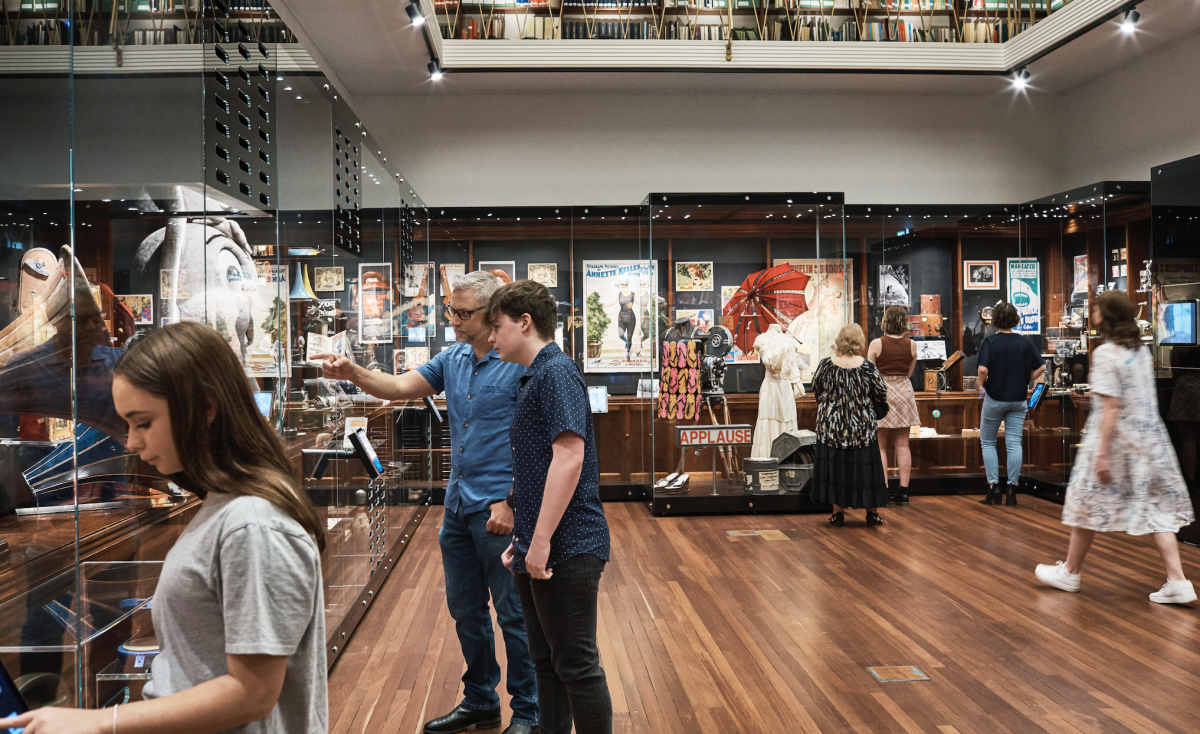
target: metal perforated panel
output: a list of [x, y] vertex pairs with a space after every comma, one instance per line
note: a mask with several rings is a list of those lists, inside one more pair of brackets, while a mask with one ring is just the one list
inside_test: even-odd
[[335, 199], [334, 222], [334, 244], [355, 255], [362, 255], [361, 208], [362, 203], [361, 184], [362, 165], [361, 146], [364, 135], [360, 121], [352, 117], [346, 105], [335, 97], [333, 112], [333, 179]]
[[210, 0], [206, 3], [205, 22], [205, 180], [207, 185], [256, 209], [271, 210], [276, 207], [276, 64], [267, 45], [254, 39], [252, 29], [243, 22], [230, 19], [228, 3], [222, 0]]

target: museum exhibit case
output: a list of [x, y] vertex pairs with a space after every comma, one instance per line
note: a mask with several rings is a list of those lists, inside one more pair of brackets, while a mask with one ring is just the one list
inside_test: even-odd
[[[428, 259], [415, 234], [428, 224], [421, 200], [334, 87], [266, 10], [234, 11], [215, 1], [167, 13], [165, 19], [195, 30], [189, 42], [147, 47], [124, 35], [98, 45], [0, 46], [0, 84], [10, 142], [0, 174], [0, 513], [0, 660], [30, 705], [103, 706], [139, 698], [158, 647], [149, 614], [162, 560], [202, 502], [125, 450], [125, 421], [116, 415], [111, 396], [112, 369], [125, 349], [154, 330], [184, 319], [205, 322], [222, 335], [245, 369], [259, 411], [282, 440], [296, 475], [327, 526], [323, 568], [328, 662], [332, 665], [382, 582], [399, 559], [431, 500], [430, 453], [439, 419], [422, 401], [390, 403], [359, 393], [352, 385], [323, 379], [310, 354], [339, 351], [364, 367], [394, 373], [425, 360], [445, 317], [433, 304], [433, 276], [412, 266]], [[64, 28], [86, 25], [91, 2], [63, 5]]]
[[[1190, 491], [1193, 506], [1200, 506], [1196, 472], [1197, 438], [1200, 433], [1200, 415], [1194, 404], [1200, 382], [1200, 346], [1197, 339], [1197, 301], [1200, 297], [1200, 155], [1152, 168], [1150, 173], [1152, 205], [1149, 294], [1152, 306], [1147, 320], [1151, 321], [1160, 412], [1168, 428], [1179, 464]], [[1179, 530], [1179, 540], [1200, 545], [1200, 524], [1194, 523]]]

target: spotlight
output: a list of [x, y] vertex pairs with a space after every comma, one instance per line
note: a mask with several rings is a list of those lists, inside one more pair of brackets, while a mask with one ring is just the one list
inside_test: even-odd
[[1122, 30], [1127, 33], [1134, 33], [1140, 18], [1140, 13], [1135, 9], [1130, 9], [1125, 12], [1122, 24]]
[[417, 2], [415, 0], [406, 7], [406, 12], [414, 26], [421, 26], [425, 23], [426, 19], [421, 10]]
[[432, 81], [436, 81], [441, 79], [443, 75], [441, 68], [436, 60], [432, 60], [428, 63], [427, 67]]
[[1019, 89], [1023, 89], [1027, 86], [1030, 75], [1029, 71], [1025, 68], [1021, 68], [1014, 73], [1012, 81], [1015, 88]]

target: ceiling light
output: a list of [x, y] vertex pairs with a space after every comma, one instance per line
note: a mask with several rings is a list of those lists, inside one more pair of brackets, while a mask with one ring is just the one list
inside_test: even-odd
[[432, 60], [428, 63], [427, 67], [432, 81], [437, 81], [441, 79], [443, 75], [441, 68], [436, 60]]
[[414, 26], [422, 26], [425, 22], [426, 19], [421, 10], [417, 2], [413, 1], [406, 8], [406, 12], [411, 21]]
[[1135, 9], [1130, 9], [1125, 12], [1122, 24], [1122, 30], [1127, 33], [1134, 33], [1140, 18], [1140, 13]]
[[1018, 89], [1023, 89], [1027, 86], [1030, 75], [1029, 71], [1023, 67], [1015, 72], [1012, 79], [1013, 86]]

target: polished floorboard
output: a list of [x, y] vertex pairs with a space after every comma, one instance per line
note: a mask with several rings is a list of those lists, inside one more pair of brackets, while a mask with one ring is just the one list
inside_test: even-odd
[[[615, 732], [892, 732], [949, 734], [975, 732], [1147, 733], [1200, 731], [1200, 606], [1161, 606], [1147, 599], [1166, 579], [1151, 539], [1100, 534], [1085, 567], [1081, 594], [1070, 594], [1036, 585], [1034, 564], [1064, 558], [1068, 532], [1059, 522], [1061, 506], [1021, 496], [1019, 508], [983, 507], [975, 497], [914, 497], [912, 507], [887, 509], [883, 527], [867, 528], [854, 512], [843, 529], [828, 527], [824, 515], [743, 516], [654, 518], [643, 503], [607, 504], [614, 553], [601, 581], [599, 641], [613, 702]], [[419, 732], [424, 721], [447, 712], [459, 702], [463, 663], [446, 605], [437, 536], [440, 508], [433, 509], [329, 676], [330, 732]], [[879, 683], [867, 671], [868, 666], [917, 666], [930, 681]], [[1188, 577], [1200, 582], [1200, 548], [1181, 548]], [[779, 531], [753, 536], [731, 536], [729, 530]]]

